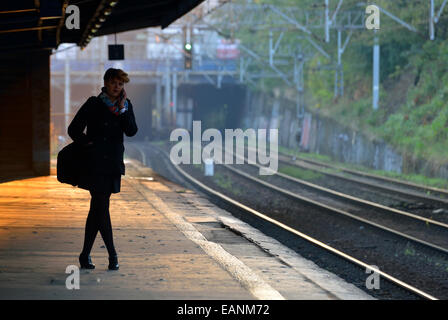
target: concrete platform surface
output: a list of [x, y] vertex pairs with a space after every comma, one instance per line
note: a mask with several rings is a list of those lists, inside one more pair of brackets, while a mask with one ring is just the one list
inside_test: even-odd
[[210, 203], [204, 197], [168, 181], [157, 175], [137, 161], [132, 160], [126, 163], [127, 176], [122, 176], [122, 191], [111, 196], [110, 210], [115, 244], [119, 257], [120, 269], [116, 271], [107, 271], [107, 253], [99, 232], [92, 251], [92, 259], [97, 268], [93, 270], [80, 270], [80, 289], [68, 290], [65, 282], [71, 274], [65, 272], [69, 265], [78, 266], [78, 255], [82, 248], [85, 222], [89, 209], [90, 195], [88, 191], [57, 182], [56, 175], [23, 179], [0, 183], [0, 299], [241, 299], [371, 299], [368, 295], [354, 286], [319, 268], [311, 262], [292, 252], [273, 239], [269, 238]]

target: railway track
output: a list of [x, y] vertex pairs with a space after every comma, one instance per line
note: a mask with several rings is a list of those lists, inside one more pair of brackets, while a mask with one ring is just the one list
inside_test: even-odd
[[334, 179], [335, 181], [334, 185], [349, 184], [356, 188], [364, 190], [367, 196], [371, 193], [376, 193], [385, 198], [395, 199], [395, 206], [399, 206], [400, 199], [403, 202], [413, 203], [416, 210], [421, 209], [422, 215], [431, 216], [433, 211], [439, 210], [447, 214], [445, 221], [448, 222], [448, 191], [441, 189], [419, 185], [403, 181], [345, 168], [307, 159], [288, 156], [279, 153], [279, 162], [284, 165], [292, 166], [307, 170], [323, 175], [327, 178]]
[[[392, 208], [376, 203], [355, 197], [336, 191], [278, 172], [273, 172], [273, 176], [260, 176], [260, 178], [255, 178], [258, 171], [249, 168], [253, 166], [257, 169], [263, 167], [257, 164], [245, 164], [238, 167], [243, 166], [243, 171], [235, 169], [227, 165], [225, 167], [244, 177], [297, 200], [313, 204], [351, 218], [371, 225], [382, 230], [393, 233], [408, 240], [430, 247], [443, 253], [448, 255], [448, 224], [404, 211]], [[233, 155], [245, 163], [249, 163], [247, 158]], [[282, 188], [279, 180], [287, 181], [287, 185]], [[272, 178], [274, 176], [280, 179]]]
[[296, 156], [291, 156], [281, 153], [279, 159], [289, 164], [297, 164], [301, 162], [320, 168], [326, 168], [339, 171], [355, 177], [368, 179], [365, 182], [377, 183], [376, 186], [385, 190], [391, 190], [391, 187], [397, 187], [410, 194], [414, 195], [424, 200], [434, 201], [444, 205], [448, 204], [448, 190], [427, 186], [417, 184], [397, 179], [386, 177], [351, 169], [325, 163], [318, 161]]
[[[286, 179], [302, 186], [299, 188], [291, 184], [287, 189], [279, 186], [280, 182], [274, 184], [265, 180], [275, 180], [270, 177], [263, 179], [256, 178], [249, 168], [245, 164], [243, 172], [228, 165], [224, 165], [225, 168], [232, 171], [237, 174], [258, 184], [280, 193], [300, 202], [308, 203], [320, 208], [327, 210], [339, 215], [345, 216], [398, 236], [410, 241], [426, 246], [445, 254], [448, 254], [448, 226], [426, 219], [422, 219], [409, 214], [370, 203], [332, 191], [305, 184], [305, 188], [301, 185], [302, 181], [297, 181], [293, 178], [284, 175], [281, 179]], [[344, 201], [350, 201], [353, 205], [347, 205]], [[310, 188], [311, 192], [305, 189]], [[335, 197], [339, 201], [334, 201]], [[429, 223], [434, 224], [429, 227]]]
[[[227, 168], [258, 183], [274, 189], [284, 194], [299, 200], [311, 201], [315, 201], [316, 205], [323, 203], [341, 211], [339, 213], [376, 226], [384, 230], [395, 233], [408, 239], [431, 247], [444, 253], [448, 253], [448, 224], [426, 218], [404, 211], [391, 208], [316, 185], [306, 181], [277, 172], [272, 176], [265, 176], [262, 178], [253, 178], [257, 173], [250, 169], [250, 165], [259, 169], [261, 166], [257, 164], [243, 165], [244, 172], [234, 169], [229, 166]], [[286, 185], [287, 189], [279, 187], [282, 180], [286, 181]], [[280, 177], [276, 180], [274, 177]]]
[[[310, 236], [303, 232], [299, 231], [295, 228], [271, 217], [237, 201], [226, 195], [213, 189], [196, 179], [179, 166], [174, 166], [177, 172], [186, 180], [211, 196], [220, 198], [220, 200], [237, 207], [242, 210], [268, 223], [273, 224], [288, 232], [300, 237], [305, 240], [342, 258], [362, 268], [367, 268], [371, 265], [355, 257]], [[383, 278], [400, 287], [426, 299], [436, 299], [435, 296], [418, 289], [415, 287], [382, 270], [378, 269], [374, 272], [378, 272]], [[436, 251], [440, 254], [446, 254], [446, 251], [430, 245], [431, 249]], [[368, 221], [364, 221], [357, 219], [358, 221], [368, 225], [373, 228], [377, 228], [378, 227]], [[326, 205], [324, 209], [320, 203], [320, 210], [333, 210], [336, 208], [331, 208]], [[167, 154], [163, 151], [159, 149], [157, 152], [161, 153], [165, 159], [169, 159]], [[253, 179], [250, 175], [244, 172], [243, 175], [246, 179]], [[226, 168], [237, 174], [241, 174], [243, 172], [237, 173], [234, 168], [226, 167]], [[307, 205], [318, 205], [318, 203], [308, 201]], [[422, 246], [428, 246], [423, 242], [417, 241]], [[383, 228], [382, 232], [391, 232], [386, 229], [388, 228]], [[400, 237], [401, 235], [395, 232], [393, 236]], [[266, 182], [263, 182], [264, 186], [271, 188], [271, 186], [266, 185]], [[414, 239], [407, 238], [407, 241], [415, 241]]]

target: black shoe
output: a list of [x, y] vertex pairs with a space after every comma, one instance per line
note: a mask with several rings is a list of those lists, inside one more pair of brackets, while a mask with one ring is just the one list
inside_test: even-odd
[[109, 256], [109, 264], [108, 269], [111, 270], [118, 270], [119, 268], [118, 259], [117, 255], [113, 255], [115, 256]]
[[90, 255], [86, 256], [83, 256], [82, 253], [79, 257], [79, 261], [81, 266], [81, 268], [86, 269], [95, 269], [95, 265], [92, 263]]

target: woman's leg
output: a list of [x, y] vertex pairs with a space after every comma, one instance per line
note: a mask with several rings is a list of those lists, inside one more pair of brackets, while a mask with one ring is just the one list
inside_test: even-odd
[[82, 257], [87, 257], [90, 253], [96, 237], [97, 233], [99, 229], [98, 222], [97, 207], [96, 202], [97, 202], [96, 198], [92, 192], [90, 192], [91, 196], [90, 204], [90, 208], [86, 222], [85, 229], [85, 233], [83, 249], [81, 253]]
[[93, 193], [94, 204], [96, 208], [98, 225], [98, 230], [99, 230], [107, 249], [109, 256], [113, 256], [117, 254], [116, 253], [113, 241], [113, 235], [111, 222], [109, 209], [110, 199], [111, 193]]
[[107, 249], [109, 256], [117, 255], [114, 246], [112, 229], [109, 210], [110, 193], [102, 193], [90, 191], [91, 196], [90, 209], [86, 223], [84, 245], [81, 255], [85, 256], [89, 255], [97, 234], [99, 230]]

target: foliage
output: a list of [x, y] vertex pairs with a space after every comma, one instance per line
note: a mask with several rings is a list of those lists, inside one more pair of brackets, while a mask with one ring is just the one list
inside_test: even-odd
[[242, 190], [235, 186], [230, 176], [228, 176], [218, 172], [216, 172], [212, 178], [215, 183], [222, 188], [234, 194], [235, 195], [239, 195], [243, 194]]
[[299, 179], [312, 181], [323, 177], [323, 175], [319, 173], [309, 170], [298, 168], [300, 167], [286, 165], [288, 166], [280, 166], [279, 171], [279, 172]]
[[411, 182], [422, 185], [444, 189], [448, 189], [448, 182], [446, 179], [436, 178], [429, 178], [425, 176], [417, 174], [404, 174], [398, 173], [391, 171], [377, 170], [368, 168], [361, 165], [357, 165], [337, 162], [329, 157], [324, 155], [313, 153], [309, 153], [299, 152], [295, 149], [290, 149], [285, 147], [279, 146], [278, 151], [282, 154], [284, 154], [292, 156], [296, 156], [298, 158], [309, 159], [320, 162], [330, 164], [330, 165], [342, 168], [352, 169], [373, 174], [375, 175], [393, 178]]
[[[334, 65], [337, 57], [337, 32], [332, 28], [330, 44], [325, 43], [323, 29], [312, 29], [314, 38], [324, 50], [332, 56], [331, 61], [317, 52], [306, 62], [304, 78], [305, 96], [308, 108], [313, 108], [334, 118], [338, 121], [356, 128], [376, 137], [383, 139], [405, 153], [415, 157], [429, 159], [441, 163], [448, 163], [448, 111], [446, 105], [448, 94], [448, 43], [448, 15], [446, 8], [436, 26], [436, 41], [429, 40], [428, 19], [429, 1], [405, 0], [379, 0], [374, 2], [416, 28], [419, 32], [412, 32], [383, 13], [381, 15], [381, 28], [377, 33], [381, 47], [380, 90], [380, 109], [376, 111], [372, 110], [372, 47], [374, 39], [374, 32], [366, 29], [355, 30], [342, 57], [342, 63], [344, 75], [344, 98], [334, 99], [334, 89], [335, 71], [320, 68], [325, 65]], [[262, 57], [267, 60], [269, 38], [267, 25], [265, 29], [249, 28], [240, 28], [228, 31], [235, 37]], [[253, 0], [257, 4], [270, 4], [302, 8], [311, 12], [323, 11], [325, 1], [305, 0]], [[280, 77], [255, 81], [255, 87], [270, 94], [276, 89], [288, 87]], [[281, 46], [307, 46], [307, 40], [298, 40], [298, 36], [304, 34], [300, 30], [293, 28], [285, 32]], [[358, 0], [344, 0], [341, 11], [365, 9], [357, 5]], [[249, 68], [250, 72], [259, 73], [264, 70], [273, 71], [264, 63], [256, 63]], [[278, 66], [280, 70], [286, 73], [293, 68], [293, 53], [289, 65]], [[339, 1], [330, 1], [330, 12], [334, 12], [336, 6]], [[436, 8], [440, 8], [443, 0], [435, 0]], [[349, 32], [344, 31], [342, 35], [344, 42]], [[280, 31], [274, 31], [274, 38], [278, 37]], [[235, 2], [248, 3], [241, 0]]]

